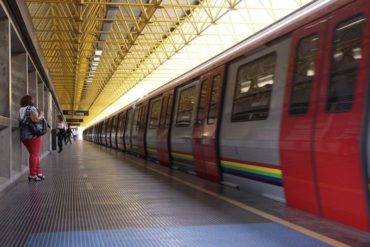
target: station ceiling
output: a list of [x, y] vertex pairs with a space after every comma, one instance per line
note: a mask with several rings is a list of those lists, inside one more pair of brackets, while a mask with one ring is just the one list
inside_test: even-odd
[[26, 0], [27, 5], [61, 106], [63, 110], [74, 110], [89, 111], [89, 116], [84, 117], [82, 125], [87, 126], [179, 76], [189, 70], [306, 4], [312, 0], [145, 0]]

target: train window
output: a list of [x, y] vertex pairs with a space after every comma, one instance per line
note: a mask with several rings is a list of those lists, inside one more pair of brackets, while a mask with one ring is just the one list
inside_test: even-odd
[[168, 128], [170, 124], [171, 118], [172, 107], [173, 101], [173, 95], [171, 95], [173, 94], [169, 95], [168, 100], [166, 114], [165, 119], [166, 117], [165, 122], [165, 127]]
[[331, 58], [330, 77], [327, 90], [326, 109], [329, 112], [344, 112], [350, 110], [353, 102], [355, 90], [355, 85], [358, 65], [362, 57], [361, 40], [365, 22], [365, 18], [361, 16], [359, 16], [340, 22], [335, 31], [334, 37], [332, 54]]
[[195, 102], [195, 86], [191, 86], [191, 87], [185, 89], [180, 92], [179, 101], [177, 112], [176, 123], [177, 126], [182, 125], [189, 125], [191, 122], [192, 114]]
[[261, 120], [266, 119], [268, 115], [270, 102], [272, 91], [272, 86], [274, 82], [274, 78], [276, 59], [276, 52], [264, 56], [246, 64], [242, 65], [238, 68], [232, 115], [232, 121], [244, 121]]
[[195, 122], [199, 124], [203, 122], [205, 109], [206, 101], [206, 96], [208, 89], [208, 82], [207, 80], [203, 80], [201, 84], [201, 88], [199, 98], [199, 102]]
[[319, 38], [317, 34], [315, 34], [302, 38], [299, 42], [296, 49], [295, 65], [293, 78], [291, 95], [290, 99], [289, 112], [290, 115], [303, 115], [307, 113], [309, 105], [311, 94], [312, 81], [315, 74], [315, 63], [317, 55], [318, 49], [318, 42]]
[[211, 92], [211, 97], [209, 103], [208, 115], [207, 124], [212, 124], [214, 123], [216, 119], [217, 107], [218, 101], [220, 100], [221, 86], [221, 77], [222, 76], [218, 75], [217, 76], [213, 78]]
[[149, 129], [157, 129], [159, 120], [160, 113], [161, 107], [161, 101], [162, 100], [158, 99], [154, 101], [153, 101], [151, 105], [151, 109], [149, 121]]

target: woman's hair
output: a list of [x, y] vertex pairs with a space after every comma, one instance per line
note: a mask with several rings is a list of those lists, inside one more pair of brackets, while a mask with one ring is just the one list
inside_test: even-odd
[[33, 103], [34, 97], [30, 95], [26, 95], [22, 97], [20, 103], [21, 107], [29, 106], [33, 106], [35, 104]]

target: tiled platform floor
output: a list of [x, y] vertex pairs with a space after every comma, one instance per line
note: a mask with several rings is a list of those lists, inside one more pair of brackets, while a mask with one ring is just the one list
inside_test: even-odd
[[26, 176], [0, 199], [0, 246], [328, 246], [328, 244], [298, 231], [252, 213], [231, 202], [242, 202], [275, 216], [282, 217], [292, 222], [352, 246], [370, 246], [370, 235], [290, 209], [279, 203], [204, 181], [190, 175], [168, 170], [157, 165], [146, 163], [139, 159], [86, 142], [78, 142], [67, 146], [62, 154], [53, 154], [43, 160], [44, 173], [47, 177], [45, 181], [28, 183]]

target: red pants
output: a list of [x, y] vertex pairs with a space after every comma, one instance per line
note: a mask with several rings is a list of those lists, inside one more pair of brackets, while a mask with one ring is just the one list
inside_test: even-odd
[[39, 161], [39, 154], [41, 147], [41, 137], [34, 137], [36, 138], [22, 140], [23, 143], [26, 147], [29, 153], [29, 164], [30, 176], [35, 176], [39, 174], [42, 174], [42, 172]]

